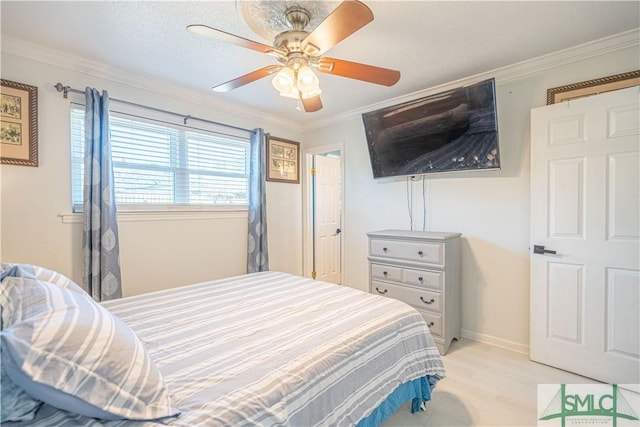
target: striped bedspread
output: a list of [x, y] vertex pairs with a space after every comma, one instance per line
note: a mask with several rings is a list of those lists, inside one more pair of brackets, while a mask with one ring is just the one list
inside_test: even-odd
[[[182, 427], [259, 425], [305, 426], [354, 425], [369, 415], [401, 384], [427, 376], [435, 380], [445, 376], [442, 361], [426, 325], [417, 311], [403, 303], [352, 289], [283, 273], [263, 272], [188, 286], [102, 303], [123, 320], [137, 333], [162, 373], [169, 390], [172, 405], [182, 411], [180, 417], [163, 420], [163, 424]], [[72, 415], [45, 405], [40, 410], [35, 424], [40, 426], [63, 425], [75, 426], [92, 425], [95, 420]], [[158, 423], [112, 421], [99, 424], [114, 426], [150, 426]]]

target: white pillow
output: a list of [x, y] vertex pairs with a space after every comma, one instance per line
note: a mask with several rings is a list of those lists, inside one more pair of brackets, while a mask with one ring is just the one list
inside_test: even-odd
[[21, 277], [6, 277], [2, 282], [0, 301], [7, 322], [0, 333], [2, 346], [2, 364], [10, 378], [31, 396], [58, 408], [90, 417], [111, 420], [129, 419], [134, 420], [150, 420], [178, 415], [178, 411], [171, 407], [168, 393], [160, 372], [150, 358], [142, 343], [128, 326], [106, 309], [83, 294], [47, 282]]
[[27, 264], [0, 263], [0, 280], [6, 277], [17, 277], [30, 278], [51, 283], [68, 289], [76, 292], [87, 293], [72, 280], [59, 272], [35, 265]]

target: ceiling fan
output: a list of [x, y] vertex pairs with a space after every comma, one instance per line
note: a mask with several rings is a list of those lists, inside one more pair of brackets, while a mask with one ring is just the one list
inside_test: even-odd
[[346, 0], [339, 5], [311, 32], [304, 30], [311, 18], [309, 11], [297, 4], [287, 8], [284, 14], [291, 29], [280, 32], [274, 38], [273, 47], [200, 24], [190, 25], [185, 28], [191, 32], [263, 53], [275, 56], [279, 64], [264, 67], [242, 76], [213, 87], [213, 91], [226, 92], [271, 75], [275, 75], [272, 83], [282, 96], [293, 98], [301, 102], [306, 112], [315, 112], [322, 108], [319, 81], [312, 68], [320, 72], [392, 87], [401, 77], [399, 71], [322, 56], [328, 50], [375, 19], [373, 13], [366, 5], [356, 0]]

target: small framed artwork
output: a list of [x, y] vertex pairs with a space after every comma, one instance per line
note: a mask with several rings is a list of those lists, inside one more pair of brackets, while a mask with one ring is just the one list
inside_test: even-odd
[[630, 87], [640, 85], [640, 70], [636, 70], [611, 76], [596, 79], [572, 84], [553, 88], [547, 90], [547, 105], [549, 105], [582, 97]]
[[299, 158], [299, 143], [284, 139], [270, 136], [267, 141], [267, 171], [266, 180], [271, 181], [294, 183], [300, 183]]
[[0, 163], [7, 164], [38, 167], [37, 91], [37, 87], [2, 79], [0, 94]]

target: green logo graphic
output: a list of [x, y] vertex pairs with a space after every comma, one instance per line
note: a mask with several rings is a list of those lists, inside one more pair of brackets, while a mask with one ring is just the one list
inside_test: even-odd
[[607, 417], [612, 418], [613, 426], [617, 427], [617, 420], [620, 418], [630, 420], [638, 420], [637, 416], [627, 401], [622, 393], [618, 391], [618, 386], [614, 384], [612, 387], [611, 394], [582, 394], [578, 393], [574, 394], [566, 394], [566, 384], [561, 384], [560, 388], [542, 414], [539, 420], [548, 420], [556, 418], [560, 418], [562, 427], [565, 427], [567, 418], [574, 417]]

